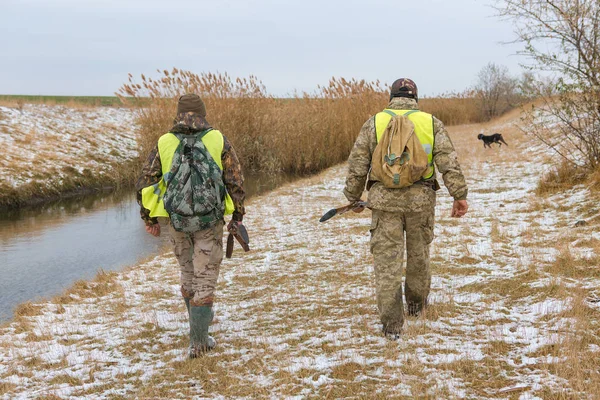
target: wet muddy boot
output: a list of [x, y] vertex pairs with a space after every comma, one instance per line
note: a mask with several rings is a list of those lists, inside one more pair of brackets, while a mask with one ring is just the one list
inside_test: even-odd
[[190, 358], [195, 358], [200, 356], [204, 353], [213, 349], [216, 345], [216, 341], [212, 337], [208, 335], [208, 330], [209, 326], [212, 321], [214, 314], [211, 306], [190, 306]]

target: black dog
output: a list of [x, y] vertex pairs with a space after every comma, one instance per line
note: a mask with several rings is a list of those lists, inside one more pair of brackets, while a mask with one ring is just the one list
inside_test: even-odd
[[487, 147], [491, 148], [491, 144], [494, 143], [498, 143], [500, 148], [503, 142], [507, 147], [508, 145], [504, 140], [501, 134], [499, 133], [495, 133], [491, 135], [487, 135], [479, 134], [477, 137], [478, 139], [483, 141], [484, 147], [484, 148]]

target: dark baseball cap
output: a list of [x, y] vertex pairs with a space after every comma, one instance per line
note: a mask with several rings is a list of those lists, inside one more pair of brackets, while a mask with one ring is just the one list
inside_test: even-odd
[[406, 78], [400, 78], [393, 82], [390, 92], [390, 99], [396, 97], [400, 97], [413, 98], [418, 101], [418, 92], [417, 87], [414, 81], [410, 79]]

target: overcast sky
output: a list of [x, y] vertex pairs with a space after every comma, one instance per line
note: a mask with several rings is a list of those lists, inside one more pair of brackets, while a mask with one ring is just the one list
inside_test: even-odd
[[513, 74], [520, 74], [518, 46], [500, 44], [514, 38], [512, 25], [494, 16], [491, 0], [395, 0], [304, 0], [300, 1], [266, 0], [0, 0], [0, 94], [87, 95], [112, 95], [127, 79], [127, 74], [154, 76], [156, 69], [180, 68], [198, 72], [223, 72], [242, 77], [252, 74], [262, 80], [270, 93], [283, 96], [294, 91], [312, 91], [319, 85], [326, 84], [331, 76], [382, 81], [388, 83], [399, 77], [409, 77], [415, 80], [422, 96], [431, 96], [450, 91], [461, 91], [475, 83], [477, 72], [488, 62], [506, 65]]

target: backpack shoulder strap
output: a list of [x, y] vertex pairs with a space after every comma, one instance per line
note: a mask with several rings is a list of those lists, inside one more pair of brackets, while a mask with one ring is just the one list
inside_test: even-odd
[[196, 137], [196, 139], [201, 139], [205, 136], [211, 131], [213, 130], [213, 128], [209, 128], [195, 135]]
[[[381, 111], [393, 117], [399, 115], [387, 109], [383, 109], [385, 110]], [[406, 116], [421, 111], [419, 110], [410, 110], [406, 112], [400, 115]]]
[[180, 133], [171, 133], [176, 136], [179, 141], [180, 139], [180, 141], [185, 138], [197, 140], [202, 138], [211, 131], [213, 130], [213, 128], [209, 128], [205, 130], [195, 134], [188, 135]]
[[[377, 115], [380, 113], [378, 113], [373, 116], [373, 123], [375, 132], [376, 132], [377, 126]], [[391, 111], [387, 109], [384, 109], [384, 110], [380, 112], [382, 112], [387, 114], [391, 116], [392, 117], [396, 115], [396, 114]]]

